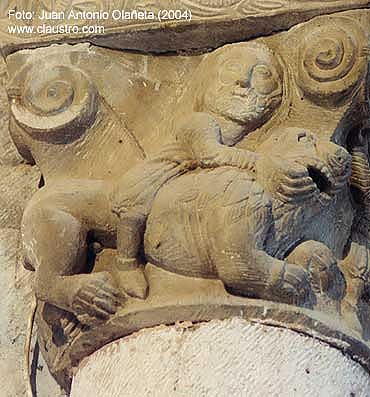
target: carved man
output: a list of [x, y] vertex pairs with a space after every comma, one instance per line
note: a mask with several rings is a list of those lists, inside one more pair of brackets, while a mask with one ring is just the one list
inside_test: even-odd
[[262, 167], [269, 190], [277, 193], [283, 201], [309, 199], [315, 193], [315, 187], [308, 175], [307, 169], [296, 162], [273, 161], [269, 158], [233, 146], [251, 132], [255, 130], [268, 120], [280, 104], [282, 97], [282, 73], [281, 66], [270, 50], [264, 45], [257, 43], [243, 43], [224, 47], [207, 56], [201, 63], [183, 98], [178, 105], [173, 119], [171, 135], [173, 142], [166, 146], [156, 159], [143, 162], [128, 172], [118, 183], [112, 198], [114, 211], [120, 218], [118, 229], [118, 267], [122, 270], [121, 279], [124, 289], [135, 296], [145, 297], [146, 282], [139, 264], [138, 255], [148, 215], [155, 197], [160, 188], [171, 179], [198, 165], [204, 168], [212, 168], [222, 166], [235, 166], [256, 174]]

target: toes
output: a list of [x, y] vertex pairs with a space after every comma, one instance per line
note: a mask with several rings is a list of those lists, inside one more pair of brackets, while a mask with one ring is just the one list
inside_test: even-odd
[[74, 329], [70, 332], [69, 336], [71, 339], [75, 339], [82, 331], [82, 327], [80, 323], [78, 323]]
[[78, 313], [83, 314], [81, 313], [86, 313], [91, 316], [103, 320], [107, 320], [111, 314], [87, 301], [84, 301], [84, 300], [80, 298], [76, 300], [76, 301], [74, 308]]
[[311, 294], [311, 286], [308, 277], [307, 273], [302, 269], [298, 267], [292, 265], [288, 267], [284, 276], [284, 290], [289, 293], [292, 303], [300, 306], [304, 304], [310, 300]]
[[64, 333], [65, 335], [69, 335], [76, 329], [77, 325], [77, 324], [78, 323], [70, 321], [72, 322], [70, 322], [64, 327], [63, 328]]
[[60, 321], [60, 325], [62, 329], [65, 336], [71, 339], [75, 339], [79, 334], [82, 330], [82, 326], [78, 319], [71, 315], [72, 316], [63, 317]]
[[112, 300], [107, 299], [103, 299], [96, 297], [95, 297], [93, 301], [96, 307], [103, 310], [107, 313], [111, 314], [115, 314], [117, 310], [117, 308], [119, 304], [118, 302], [112, 299]]
[[99, 301], [111, 301], [115, 303], [118, 306], [122, 300], [122, 296], [119, 298], [117, 294], [113, 294], [105, 291], [106, 290], [100, 289], [96, 290], [94, 289], [88, 288], [80, 291], [79, 292], [78, 296], [82, 298], [84, 300], [90, 302], [94, 302], [95, 299], [99, 299]]
[[85, 314], [78, 315], [77, 318], [80, 322], [82, 324], [84, 324], [90, 326], [98, 325], [102, 323], [103, 321], [84, 313]]

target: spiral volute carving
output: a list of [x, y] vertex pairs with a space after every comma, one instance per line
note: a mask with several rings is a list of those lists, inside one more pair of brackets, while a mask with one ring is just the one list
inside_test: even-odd
[[58, 65], [46, 68], [39, 64], [30, 69], [24, 76], [23, 85], [20, 89], [21, 94], [12, 104], [12, 112], [18, 124], [30, 133], [41, 139], [56, 136], [66, 136], [76, 134], [82, 129], [86, 129], [94, 122], [98, 107], [98, 92], [90, 78], [81, 70], [70, 65]]
[[323, 100], [331, 102], [341, 98], [353, 91], [362, 77], [365, 70], [365, 61], [361, 54], [361, 46], [365, 39], [363, 34], [351, 21], [344, 19], [333, 20], [325, 24], [314, 27], [302, 40], [303, 43], [298, 54], [298, 84], [306, 94], [310, 96], [315, 100]]

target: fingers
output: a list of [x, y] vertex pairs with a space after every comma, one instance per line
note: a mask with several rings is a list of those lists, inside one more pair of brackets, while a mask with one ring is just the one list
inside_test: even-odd
[[92, 284], [93, 291], [94, 293], [103, 295], [105, 294], [113, 296], [118, 299], [122, 299], [122, 294], [113, 286], [109, 283], [104, 283], [103, 285], [99, 284], [95, 289]]
[[308, 287], [298, 288], [297, 288], [293, 286], [288, 283], [285, 283], [282, 287], [279, 295], [281, 301], [288, 304], [292, 304], [298, 306], [302, 306], [309, 302], [310, 293], [310, 289]]
[[286, 280], [285, 281], [295, 290], [295, 294], [299, 297], [304, 297], [308, 295], [310, 284], [306, 275], [302, 275], [302, 274], [298, 275], [292, 274], [291, 273], [286, 276]]
[[78, 298], [80, 302], [84, 302], [86, 304], [92, 304], [99, 309], [104, 311], [109, 314], [113, 314], [116, 312], [117, 308], [120, 304], [119, 300], [117, 299], [113, 296], [108, 296], [103, 298], [95, 296], [86, 295], [81, 293]]
[[311, 167], [318, 170], [322, 173], [328, 178], [329, 182], [333, 184], [335, 181], [327, 165], [321, 160], [317, 158], [303, 157], [302, 158], [295, 160], [305, 168], [310, 167]]
[[291, 286], [287, 284], [288, 285], [283, 285], [280, 292], [279, 293], [279, 300], [284, 303], [291, 304], [295, 303], [294, 302], [294, 298], [296, 294], [296, 290]]
[[114, 301], [111, 301], [107, 299], [103, 299], [96, 297], [93, 300], [94, 304], [99, 308], [105, 311], [106, 313], [113, 314], [116, 312], [118, 305], [119, 307], [119, 302], [112, 300]]
[[63, 318], [61, 321], [61, 326], [65, 334], [70, 334], [76, 327], [78, 323], [72, 320], [66, 319], [68, 318]]
[[279, 163], [279, 168], [281, 173], [287, 176], [295, 179], [298, 178], [302, 178], [306, 176], [308, 176], [308, 171], [306, 166], [295, 161], [290, 161], [281, 159]]
[[292, 179], [301, 179], [309, 176], [308, 171], [305, 167], [297, 166], [295, 163], [293, 168], [292, 165], [291, 167], [283, 171], [284, 176], [285, 176]]
[[314, 196], [318, 196], [320, 192], [317, 187], [309, 176], [307, 170], [303, 167], [294, 167], [285, 174], [279, 177], [279, 182], [276, 192], [279, 196], [284, 202], [297, 202], [306, 201], [313, 198]]
[[101, 320], [97, 320], [96, 318], [89, 315], [85, 313], [83, 314], [77, 316], [77, 317], [81, 324], [85, 324], [89, 326], [92, 326], [100, 324], [102, 322]]
[[75, 328], [69, 333], [69, 337], [72, 339], [75, 339], [82, 331], [82, 326], [79, 322], [79, 324], [77, 324]]

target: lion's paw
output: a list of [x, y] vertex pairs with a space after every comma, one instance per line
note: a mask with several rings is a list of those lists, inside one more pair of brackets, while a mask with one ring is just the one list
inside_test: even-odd
[[72, 298], [72, 309], [79, 321], [84, 324], [91, 325], [98, 324], [108, 320], [110, 316], [114, 315], [121, 304], [123, 298], [119, 291], [116, 288], [112, 278], [108, 272], [101, 272], [94, 274], [90, 274], [84, 283], [80, 287]]
[[299, 306], [311, 306], [312, 292], [308, 274], [302, 267], [285, 263], [282, 267], [277, 278], [274, 281], [272, 287], [272, 292], [274, 299], [283, 303], [292, 304]]
[[287, 261], [300, 266], [308, 272], [312, 287], [315, 293], [328, 295], [331, 298], [335, 300], [341, 300], [345, 292], [345, 280], [338, 266], [336, 258], [330, 249], [322, 243], [315, 241], [306, 241], [298, 246], [288, 257]]

